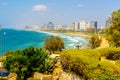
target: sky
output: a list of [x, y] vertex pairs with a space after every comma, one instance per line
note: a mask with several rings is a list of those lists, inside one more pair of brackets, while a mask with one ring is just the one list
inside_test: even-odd
[[68, 25], [68, 26], [72, 25], [73, 22], [77, 22], [82, 20], [89, 21], [98, 21], [98, 25], [100, 26], [104, 26], [105, 24], [105, 22], [108, 16], [110, 16], [113, 11], [120, 9], [120, 0], [0, 0], [0, 24], [1, 24], [3, 28], [22, 28], [26, 26], [33, 25], [43, 26], [43, 25], [48, 23], [49, 22], [53, 22], [55, 25], [56, 26], [60, 24], [61, 25]]

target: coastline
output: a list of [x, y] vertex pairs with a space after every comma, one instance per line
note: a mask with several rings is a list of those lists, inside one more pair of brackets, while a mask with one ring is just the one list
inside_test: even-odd
[[[91, 36], [91, 35], [80, 32], [73, 32], [65, 31], [67, 32], [57, 31], [41, 31], [37, 30], [37, 32], [52, 33], [59, 34], [63, 34], [73, 36], [81, 37], [85, 37], [90, 38]], [[36, 30], [35, 29], [35, 31], [36, 31]]]
[[[72, 36], [83, 37], [90, 38], [92, 36], [90, 34], [86, 34], [81, 32], [62, 32], [64, 33], [57, 31], [59, 32], [55, 31], [48, 31], [34, 30], [28, 30], [24, 29], [22, 30], [29, 31], [33, 31], [41, 33], [54, 34], [61, 34], [66, 35], [70, 36], [68, 35]], [[95, 49], [99, 49], [109, 47], [108, 41], [103, 37], [102, 36], [102, 40], [101, 45], [97, 48]], [[2, 55], [1, 54], [1, 56], [2, 56]], [[4, 56], [3, 55], [3, 57], [4, 57]]]
[[[63, 34], [72, 36], [83, 37], [89, 38], [93, 35], [90, 34], [86, 34], [81, 32], [75, 32], [63, 31], [65, 32], [59, 31], [50, 31], [36, 30], [32, 30], [22, 29], [28, 31], [33, 31], [42, 33], [53, 34]], [[100, 46], [97, 48], [95, 49], [99, 49], [109, 47], [109, 44], [107, 40], [103, 37], [102, 36], [102, 41]]]
[[65, 33], [65, 34], [73, 36], [77, 36], [90, 38], [92, 36], [79, 32], [69, 32]]
[[[58, 34], [62, 35], [61, 34], [70, 36], [83, 37], [90, 39], [89, 38], [93, 35], [89, 34], [80, 32], [76, 32], [66, 31], [46, 31], [35, 29], [30, 29], [32, 30], [26, 29], [21, 29], [27, 31], [31, 31], [41, 33], [45, 33], [51, 35], [55, 35], [53, 34], [57, 35], [55, 34], [60, 35]], [[104, 37], [102, 37], [102, 41], [100, 47], [96, 48], [98, 49], [102, 48], [109, 47], [109, 45], [107, 41]], [[17, 30], [19, 29], [14, 29]]]

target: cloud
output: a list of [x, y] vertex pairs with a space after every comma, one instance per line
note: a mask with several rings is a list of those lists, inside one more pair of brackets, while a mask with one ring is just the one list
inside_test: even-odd
[[45, 5], [34, 5], [32, 9], [34, 11], [45, 11], [49, 8]]
[[81, 4], [76, 5], [80, 8], [85, 7], [83, 6], [85, 5]]

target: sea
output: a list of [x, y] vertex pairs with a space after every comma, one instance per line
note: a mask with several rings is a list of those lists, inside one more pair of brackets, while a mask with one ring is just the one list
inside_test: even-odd
[[79, 48], [83, 48], [87, 47], [88, 41], [89, 39], [87, 37], [73, 36], [65, 34], [59, 33], [54, 33], [39, 31], [35, 31], [23, 30], [7, 29], [2, 29], [0, 32], [0, 55], [4, 54], [8, 51], [11, 50], [15, 51], [14, 50], [22, 49], [21, 50], [31, 46], [38, 47], [38, 48], [43, 46], [45, 38], [50, 36], [52, 35], [61, 37], [64, 41], [65, 45], [65, 49], [71, 49], [76, 48], [76, 45], [80, 45], [81, 47]]

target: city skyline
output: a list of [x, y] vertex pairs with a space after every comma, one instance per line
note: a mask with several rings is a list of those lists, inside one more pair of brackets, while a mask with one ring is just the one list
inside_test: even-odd
[[76, 1], [70, 0], [50, 0], [52, 1], [44, 0], [22, 0], [18, 1], [14, 0], [0, 0], [0, 24], [1, 24], [3, 28], [22, 28], [28, 25], [33, 25], [33, 24], [37, 25], [42, 26], [47, 23], [50, 22], [54, 22], [55, 25], [59, 25], [59, 24], [71, 26], [73, 22], [82, 21], [80, 20], [91, 21], [98, 21], [98, 25], [102, 25], [104, 26], [108, 16], [114, 11], [120, 8], [120, 4], [119, 6], [120, 1], [106, 0], [107, 1], [101, 0], [81, 0], [74, 0]]

